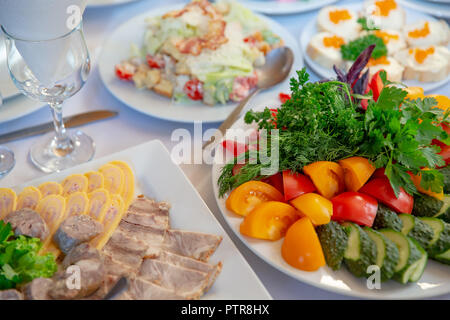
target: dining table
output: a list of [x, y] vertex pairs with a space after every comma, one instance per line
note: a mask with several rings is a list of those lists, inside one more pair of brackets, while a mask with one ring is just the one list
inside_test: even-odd
[[[160, 1], [152, 0], [140, 0], [118, 5], [87, 8], [83, 16], [84, 33], [92, 61], [91, 71], [87, 81], [79, 93], [66, 101], [63, 108], [65, 116], [100, 109], [107, 109], [116, 111], [120, 114], [114, 118], [85, 125], [81, 129], [94, 139], [96, 146], [95, 159], [111, 154], [154, 139], [161, 140], [169, 151], [179, 142], [172, 138], [173, 131], [180, 128], [188, 130], [194, 139], [202, 139], [201, 135], [194, 135], [194, 124], [166, 121], [139, 113], [118, 100], [107, 90], [101, 80], [98, 68], [98, 64], [103, 44], [114, 29], [134, 16], [157, 7], [187, 1], [171, 0]], [[348, 300], [357, 298], [324, 290], [299, 281], [281, 272], [265, 262], [246, 247], [234, 233], [225, 221], [217, 205], [213, 191], [211, 175], [211, 164], [180, 164], [181, 168], [197, 190], [207, 205], [226, 231], [267, 289], [273, 299], [295, 299], [299, 300], [314, 299]], [[15, 152], [16, 164], [13, 170], [0, 180], [0, 187], [10, 187], [46, 175], [32, 164], [28, 154], [31, 146], [39, 137], [30, 137], [3, 144]], [[0, 124], [0, 134], [32, 126], [41, 123], [51, 121], [51, 114], [48, 107], [44, 105], [39, 110], [18, 119]], [[285, 15], [270, 16], [274, 20], [282, 25], [298, 39], [304, 25], [317, 15], [317, 10], [308, 12]], [[450, 95], [450, 83], [429, 92], [436, 94]], [[209, 123], [202, 126], [203, 131], [218, 127], [221, 123]], [[320, 80], [318, 76], [306, 65], [312, 81]], [[433, 299], [450, 299], [450, 294], [431, 298]], [[357, 1], [346, 0], [337, 2], [342, 5]]]

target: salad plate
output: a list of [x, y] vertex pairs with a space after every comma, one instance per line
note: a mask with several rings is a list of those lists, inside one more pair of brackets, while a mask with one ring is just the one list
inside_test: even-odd
[[[180, 122], [191, 123], [195, 121], [210, 122], [220, 122], [224, 120], [238, 103], [217, 104], [213, 108], [199, 101], [177, 102], [148, 90], [139, 90], [132, 84], [118, 79], [115, 73], [115, 66], [122, 61], [130, 58], [132, 43], [139, 46], [142, 42], [146, 24], [144, 19], [151, 17], [160, 16], [170, 11], [182, 8], [183, 4], [158, 8], [134, 17], [117, 28], [105, 42], [99, 62], [99, 69], [102, 81], [111, 94], [128, 106], [142, 113], [162, 119]], [[301, 52], [296, 41], [285, 28], [274, 21], [261, 15], [256, 15], [269, 29], [283, 40], [285, 45], [291, 48], [294, 53], [294, 63], [292, 74], [303, 66], [303, 61]], [[269, 97], [289, 89], [289, 78], [282, 83], [254, 97], [254, 103], [264, 102]]]
[[330, 4], [337, 2], [338, 0], [275, 0], [263, 0], [257, 1], [253, 0], [246, 0], [241, 2], [254, 11], [270, 15], [281, 15], [298, 13], [305, 12], [317, 9]]
[[[450, 283], [448, 279], [449, 272], [448, 266], [429, 260], [424, 273], [418, 282], [405, 285], [393, 281], [381, 282], [381, 289], [369, 289], [365, 279], [357, 278], [343, 268], [337, 271], [325, 266], [314, 272], [308, 272], [297, 269], [286, 263], [281, 254], [282, 239], [277, 241], [266, 241], [243, 236], [239, 231], [242, 218], [227, 209], [225, 202], [226, 197], [219, 197], [219, 190], [217, 182], [223, 166], [224, 152], [222, 147], [217, 147], [215, 157], [215, 162], [212, 168], [212, 177], [213, 191], [219, 208], [225, 220], [237, 237], [252, 251], [259, 257], [274, 268], [300, 281], [331, 292], [360, 298], [381, 299], [418, 299], [446, 294], [450, 292]], [[240, 132], [247, 132], [257, 127], [245, 123], [242, 116], [230, 129], [244, 129]], [[276, 99], [268, 100], [268, 104], [273, 109]], [[254, 107], [254, 111], [262, 111], [264, 107]]]
[[[314, 18], [305, 25], [299, 39], [301, 49], [304, 55], [304, 58], [309, 67], [319, 76], [323, 78], [327, 78], [334, 77], [335, 74], [333, 69], [322, 66], [313, 60], [306, 52], [309, 44], [314, 35], [318, 33], [316, 18]], [[450, 79], [450, 74], [446, 78], [440, 81], [432, 82], [422, 82], [415, 80], [407, 80], [401, 81], [408, 86], [418, 86], [423, 88], [425, 92], [427, 92], [438, 88], [446, 84]], [[408, 24], [423, 20], [436, 21], [436, 19], [426, 14], [406, 8], [404, 8], [406, 12], [406, 23]], [[342, 7], [358, 12], [362, 9], [362, 4], [358, 3], [348, 4]]]
[[406, 7], [441, 18], [450, 18], [450, 2], [445, 0], [438, 1], [436, 0], [432, 1], [418, 0], [398, 0], [400, 4]]
[[159, 140], [154, 140], [60, 172], [42, 177], [12, 188], [17, 192], [28, 186], [37, 186], [49, 181], [60, 181], [69, 175], [96, 170], [101, 166], [111, 161], [124, 161], [131, 167], [135, 177], [135, 195], [143, 194], [149, 197], [170, 203], [171, 226], [175, 229], [188, 229], [196, 232], [211, 233], [222, 237], [222, 241], [213, 255], [214, 260], [220, 260], [223, 266], [222, 270], [209, 291], [201, 299], [258, 299], [267, 300], [272, 298], [254, 272], [233, 243], [183, 172], [172, 160], [168, 151]]

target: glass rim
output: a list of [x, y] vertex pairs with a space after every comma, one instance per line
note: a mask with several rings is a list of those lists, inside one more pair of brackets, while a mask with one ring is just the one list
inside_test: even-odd
[[0, 28], [7, 38], [13, 39], [15, 41], [20, 41], [33, 43], [37, 43], [48, 42], [58, 40], [67, 37], [76, 31], [80, 29], [81, 29], [83, 21], [81, 20], [79, 24], [74, 28], [67, 33], [61, 36], [59, 36], [55, 38], [40, 40], [32, 40], [24, 39], [13, 36], [5, 30], [4, 26], [0, 24]]

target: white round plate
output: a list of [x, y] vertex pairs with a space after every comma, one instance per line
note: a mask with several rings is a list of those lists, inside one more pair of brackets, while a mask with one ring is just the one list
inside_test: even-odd
[[[218, 105], [211, 107], [199, 102], [195, 102], [187, 104], [174, 103], [169, 99], [147, 90], [138, 90], [132, 83], [122, 81], [115, 76], [114, 66], [121, 61], [129, 57], [131, 43], [139, 45], [142, 43], [143, 34], [145, 26], [144, 19], [150, 16], [161, 15], [169, 11], [181, 8], [182, 4], [180, 5], [158, 8], [139, 15], [132, 18], [114, 30], [103, 46], [101, 55], [99, 59], [99, 69], [102, 80], [108, 90], [119, 100], [130, 107], [145, 114], [166, 120], [189, 123], [200, 121], [207, 123], [224, 121], [237, 103], [229, 103], [225, 105]], [[284, 27], [264, 16], [258, 16], [266, 22], [269, 28], [283, 39], [286, 45], [292, 49], [295, 57], [291, 75], [304, 66], [301, 52], [296, 41]], [[275, 94], [289, 89], [289, 77], [284, 82], [257, 95], [252, 101], [257, 102], [263, 102]]]
[[41, 102], [35, 101], [30, 99], [23, 95], [19, 95], [6, 100], [8, 101], [3, 101], [3, 105], [0, 105], [0, 124], [6, 122], [18, 119], [31, 113], [43, 107], [45, 105]]
[[[214, 194], [219, 208], [229, 226], [240, 240], [252, 251], [263, 260], [280, 271], [296, 279], [325, 290], [337, 293], [361, 298], [384, 299], [416, 299], [446, 294], [450, 292], [450, 286], [449, 275], [450, 267], [430, 260], [428, 263], [424, 273], [418, 282], [403, 285], [393, 280], [381, 283], [381, 289], [368, 290], [366, 279], [356, 278], [343, 267], [338, 271], [334, 271], [330, 268], [326, 266], [321, 268], [317, 271], [311, 272], [302, 271], [291, 266], [284, 261], [281, 255], [281, 250], [282, 240], [274, 242], [255, 239], [241, 235], [239, 229], [242, 218], [227, 210], [225, 204], [226, 197], [222, 198], [218, 198], [218, 188], [217, 183], [223, 164], [215, 163], [212, 168], [212, 181]], [[252, 127], [244, 123], [243, 118], [240, 118], [231, 128], [248, 129]], [[216, 152], [215, 159], [223, 159], [223, 151], [222, 147], [217, 147]], [[272, 101], [267, 101], [266, 105], [275, 106], [270, 103], [276, 100], [272, 99]], [[259, 110], [263, 110], [262, 106], [254, 109]]]
[[[335, 72], [331, 69], [325, 68], [311, 59], [306, 52], [309, 41], [318, 32], [316, 24], [316, 18], [309, 21], [304, 28], [300, 36], [300, 45], [306, 62], [311, 69], [319, 76], [325, 78], [335, 78], [336, 76]], [[447, 83], [450, 79], [450, 75], [443, 80], [436, 82], [422, 82], [415, 80], [408, 80], [402, 82], [408, 86], [418, 86], [423, 88], [425, 92], [433, 90]], [[406, 8], [404, 8], [406, 12], [406, 23], [408, 24], [420, 20], [427, 20], [431, 21], [436, 19], [428, 15]], [[343, 6], [341, 7], [351, 9], [355, 11], [360, 11], [362, 8], [362, 4], [356, 3]]]
[[6, 57], [6, 48], [3, 33], [0, 32], [0, 94], [4, 100], [12, 97], [19, 94], [19, 90], [17, 88], [14, 84], [10, 76], [7, 64]]
[[305, 12], [317, 9], [330, 4], [337, 2], [338, 0], [274, 0], [247, 1], [245, 0], [240, 2], [254, 11], [270, 15], [281, 15], [298, 13]]
[[406, 7], [425, 13], [441, 18], [450, 18], [450, 1], [444, 2], [445, 1], [440, 2], [436, 1], [434, 2], [422, 0], [397, 0], [400, 4]]
[[101, 7], [112, 6], [122, 4], [139, 1], [140, 0], [88, 0], [87, 7], [88, 8], [94, 8]]

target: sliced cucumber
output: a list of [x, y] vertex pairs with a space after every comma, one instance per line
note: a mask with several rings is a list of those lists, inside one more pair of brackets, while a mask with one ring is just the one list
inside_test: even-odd
[[400, 214], [397, 216], [403, 221], [403, 226], [401, 232], [406, 235], [418, 241], [421, 246], [425, 248], [429, 247], [431, 242], [433, 238], [434, 233], [431, 227], [426, 224], [421, 220], [412, 215], [408, 214]]
[[367, 277], [367, 269], [370, 265], [374, 265], [376, 261], [376, 246], [373, 240], [357, 225], [353, 223], [343, 223], [344, 226], [348, 227], [349, 231], [348, 243], [347, 248], [344, 254], [344, 260], [347, 267], [351, 273], [358, 277]]
[[402, 221], [398, 216], [398, 214], [385, 206], [379, 203], [377, 212], [372, 228], [376, 230], [380, 229], [389, 228], [397, 231], [401, 231], [402, 227]]
[[381, 281], [387, 280], [393, 277], [395, 271], [394, 271], [399, 259], [399, 251], [396, 245], [390, 240], [381, 233], [372, 229], [368, 227], [364, 227], [364, 230], [368, 235], [374, 242], [377, 248], [376, 263], [377, 266], [380, 267], [381, 275]]
[[434, 257], [435, 260], [443, 263], [446, 264], [450, 265], [450, 249], [446, 251], [445, 252]]
[[339, 223], [332, 221], [327, 224], [318, 226], [316, 229], [324, 254], [327, 265], [334, 270], [339, 270], [341, 266], [346, 248], [347, 248], [348, 236], [343, 227]]
[[428, 252], [431, 258], [432, 257], [433, 258], [444, 253], [448, 250], [450, 249], [450, 224], [445, 222], [444, 223], [444, 227], [442, 231], [440, 232], [439, 237], [435, 243], [431, 246], [428, 248]]
[[391, 229], [383, 229], [379, 231], [389, 239], [394, 242], [397, 247], [399, 251], [399, 260], [395, 268], [395, 273], [394, 278], [398, 281], [404, 284], [408, 282], [410, 277], [414, 272], [418, 264], [416, 262], [422, 257], [422, 253], [417, 247], [413, 240], [406, 236], [402, 233]]
[[436, 213], [433, 217], [441, 219], [448, 223], [450, 223], [450, 195], [445, 195], [443, 200], [443, 204], [441, 208], [438, 213]]
[[428, 261], [428, 255], [426, 251], [424, 249], [419, 243], [419, 242], [413, 239], [411, 239], [414, 243], [421, 254], [421, 258], [416, 262], [412, 265], [412, 268], [415, 264], [416, 266], [413, 272], [410, 276], [409, 278], [409, 282], [414, 282], [418, 281], [421, 277], [424, 271]]

